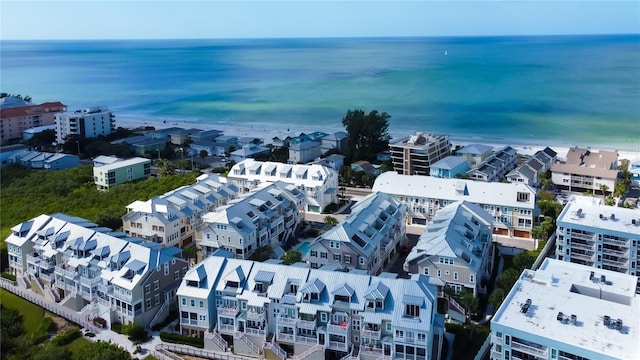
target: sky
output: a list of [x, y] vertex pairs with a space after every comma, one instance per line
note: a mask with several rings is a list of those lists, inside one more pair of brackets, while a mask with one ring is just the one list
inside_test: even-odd
[[354, 0], [350, 1], [159, 1], [144, 0], [131, 1], [44, 1], [0, 0], [0, 40], [89, 39], [164, 39], [187, 38], [255, 38], [443, 36], [532, 35], [591, 34], [640, 34], [640, 0], [617, 1], [574, 0], [568, 1], [509, 1], [485, 0], [455, 1], [451, 0], [375, 1]]

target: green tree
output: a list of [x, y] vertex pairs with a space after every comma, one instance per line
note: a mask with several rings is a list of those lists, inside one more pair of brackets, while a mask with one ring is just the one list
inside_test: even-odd
[[606, 196], [607, 192], [609, 191], [609, 187], [605, 184], [601, 184], [600, 186], [600, 190], [602, 193], [602, 194]]
[[16, 338], [20, 336], [24, 333], [24, 327], [23, 323], [24, 317], [18, 310], [0, 305], [0, 321], [0, 329], [2, 338]]
[[513, 260], [513, 264], [516, 268], [517, 270], [521, 271], [525, 269], [530, 269], [536, 259], [533, 255], [533, 254], [527, 251], [524, 251], [514, 256]]
[[251, 259], [255, 261], [262, 262], [272, 258], [275, 256], [273, 249], [270, 245], [265, 245], [258, 247], [251, 256]]
[[166, 159], [162, 159], [157, 162], [158, 174], [158, 176], [163, 177], [170, 176], [175, 174], [175, 168], [172, 162]]
[[462, 291], [460, 294], [459, 301], [460, 299], [460, 304], [464, 307], [468, 314], [473, 314], [477, 312], [479, 305], [478, 297], [477, 299], [471, 292], [467, 291]]
[[545, 216], [543, 221], [537, 226], [532, 229], [532, 236], [539, 240], [547, 240], [551, 234], [555, 229], [555, 219], [549, 216]]
[[291, 249], [293, 250], [289, 250], [279, 258], [283, 261], [283, 264], [288, 265], [298, 262], [302, 261], [302, 255], [299, 251], [295, 250]]
[[193, 245], [185, 247], [182, 251], [182, 255], [184, 259], [195, 259], [197, 260], [198, 253], [201, 249], [194, 245]]
[[488, 299], [488, 303], [493, 306], [494, 310], [494, 313], [499, 308], [503, 301], [505, 297], [505, 293], [504, 289], [500, 288], [496, 288], [490, 294]]
[[338, 224], [338, 220], [335, 217], [328, 215], [324, 217], [324, 223], [329, 227], [327, 228], [332, 228], [336, 226]]
[[498, 286], [508, 291], [509, 290], [511, 289], [518, 279], [520, 274], [516, 269], [511, 268], [506, 270], [499, 276], [498, 281]]
[[94, 343], [90, 346], [84, 347], [73, 355], [73, 360], [130, 360], [131, 356], [129, 352], [114, 343], [102, 341]]
[[385, 112], [379, 113], [376, 109], [367, 114], [361, 109], [355, 110], [348, 110], [342, 121], [348, 136], [348, 142], [347, 163], [357, 160], [367, 160], [371, 161], [375, 159], [377, 153], [382, 151], [387, 150], [390, 137], [388, 133], [389, 120], [390, 116]]

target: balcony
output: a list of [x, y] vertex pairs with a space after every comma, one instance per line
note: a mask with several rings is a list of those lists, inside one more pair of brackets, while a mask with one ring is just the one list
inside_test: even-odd
[[131, 295], [127, 295], [121, 292], [115, 291], [113, 291], [111, 295], [116, 298], [120, 300], [124, 301], [128, 303], [132, 303], [133, 301], [133, 296]]
[[298, 320], [295, 318], [288, 317], [284, 316], [279, 316], [277, 319], [277, 324], [281, 325], [285, 325], [293, 327], [296, 326]]
[[602, 261], [603, 264], [606, 265], [614, 266], [619, 267], [624, 267], [627, 265], [627, 261], [623, 259], [620, 259], [616, 260], [603, 258]]
[[545, 349], [542, 349], [527, 345], [514, 341], [512, 341], [511, 344], [512, 349], [513, 349], [532, 355], [544, 358], [547, 358], [547, 352], [549, 352]]
[[584, 260], [589, 262], [593, 262], [594, 258], [594, 256], [580, 253], [572, 252], [571, 254], [571, 258], [579, 259]]
[[629, 241], [627, 240], [622, 240], [610, 238], [603, 238], [603, 243], [606, 244], [616, 245], [621, 247], [625, 247], [625, 248], [629, 247]]
[[257, 336], [261, 337], [266, 338], [266, 330], [264, 329], [260, 329], [248, 327], [245, 327], [245, 331], [244, 332], [246, 335]]
[[219, 323], [218, 326], [218, 332], [222, 334], [230, 335], [234, 335], [235, 333], [235, 325], [233, 324], [225, 324]]
[[113, 290], [113, 285], [108, 285], [100, 284], [96, 287], [98, 291], [103, 293], [104, 294], [111, 294]]
[[627, 258], [627, 251], [625, 250], [616, 250], [605, 248], [603, 248], [602, 252], [605, 254], [613, 255], [622, 258]]
[[226, 306], [226, 307], [217, 307], [218, 315], [227, 317], [231, 317], [235, 318], [238, 314], [239, 312], [239, 308], [230, 306]]
[[327, 331], [329, 332], [341, 334], [347, 334], [349, 329], [348, 323], [347, 325], [345, 322], [345, 325], [339, 324], [341, 325], [333, 324], [328, 324], [327, 327]]
[[311, 336], [307, 336], [300, 334], [299, 333], [296, 337], [296, 343], [299, 343], [309, 345], [315, 345], [318, 343], [316, 335]]
[[277, 341], [288, 342], [293, 343], [295, 342], [294, 335], [295, 334], [281, 333], [277, 333]]
[[594, 235], [592, 234], [586, 234], [574, 232], [572, 232], [568, 235], [572, 238], [570, 239], [579, 239], [584, 240], [590, 242], [594, 242]]
[[258, 321], [263, 321], [265, 318], [264, 312], [249, 311], [246, 313], [247, 319], [247, 320]]
[[584, 244], [576, 242], [572, 242], [569, 246], [573, 249], [577, 249], [589, 251], [594, 251], [594, 247], [593, 244], [591, 245]]
[[502, 353], [492, 350], [491, 351], [490, 356], [490, 360], [502, 360]]
[[52, 280], [52, 274], [42, 273], [39, 274], [40, 278], [46, 281], [51, 282]]
[[334, 350], [343, 351], [348, 351], [348, 343], [344, 342], [336, 341], [328, 341], [328, 348]]
[[37, 253], [33, 253], [35, 254], [26, 255], [26, 259], [28, 264], [32, 264], [36, 265], [40, 263], [41, 258]]
[[303, 329], [313, 330], [316, 329], [316, 324], [315, 320], [311, 321], [305, 320], [298, 320], [297, 325], [298, 328]]
[[100, 277], [96, 277], [90, 278], [84, 276], [80, 276], [79, 280], [81, 285], [84, 285], [89, 287], [93, 287], [95, 285], [99, 283], [101, 283], [102, 279]]
[[363, 329], [360, 337], [373, 339], [377, 340], [381, 339], [381, 330], [369, 330]]
[[492, 336], [491, 339], [491, 343], [499, 345], [502, 345], [503, 341], [502, 343], [502, 338], [496, 336]]

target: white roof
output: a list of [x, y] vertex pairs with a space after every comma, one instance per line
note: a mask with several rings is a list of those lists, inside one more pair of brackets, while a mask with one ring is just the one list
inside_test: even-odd
[[[629, 237], [640, 240], [640, 209], [630, 209], [603, 205], [600, 199], [587, 196], [572, 196], [558, 218], [557, 222], [559, 226], [574, 228], [603, 229], [599, 232], [616, 232], [629, 234]], [[637, 224], [632, 224], [634, 219]]]
[[[381, 174], [376, 179], [372, 190], [394, 195], [424, 198], [443, 199], [455, 201], [464, 200], [478, 204], [490, 204], [520, 208], [535, 209], [535, 190], [523, 183], [507, 183], [487, 182], [458, 179], [446, 179], [417, 175], [402, 175], [392, 171]], [[530, 193], [529, 201], [518, 201], [518, 193]], [[462, 184], [466, 185], [467, 192], [456, 190], [462, 188]]]
[[[491, 321], [492, 331], [501, 331], [501, 328], [512, 329], [536, 337], [539, 344], [549, 346], [560, 343], [585, 351], [582, 355], [593, 359], [594, 353], [617, 359], [640, 359], [640, 299], [635, 295], [637, 277], [629, 275], [547, 258], [537, 271], [525, 270]], [[622, 331], [603, 326], [603, 321], [605, 314], [614, 320], [622, 319], [623, 323]], [[557, 320], [560, 311], [570, 319], [572, 314], [576, 316], [576, 324]], [[531, 304], [526, 312], [522, 312], [522, 305], [526, 303], [530, 298]], [[601, 276], [605, 276], [606, 283], [600, 281]], [[589, 279], [591, 272], [594, 272], [593, 280]], [[519, 335], [524, 341], [526, 337]]]
[[128, 160], [123, 160], [115, 162], [101, 166], [99, 166], [100, 170], [107, 171], [117, 169], [124, 167], [129, 166], [146, 163], [150, 163], [151, 161], [149, 159], [136, 157], [137, 158], [126, 159]]

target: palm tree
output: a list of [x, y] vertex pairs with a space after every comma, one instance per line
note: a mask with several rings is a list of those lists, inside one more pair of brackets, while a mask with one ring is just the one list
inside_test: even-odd
[[324, 223], [329, 227], [327, 228], [332, 228], [336, 226], [338, 224], [338, 220], [334, 217], [327, 215], [324, 219]]
[[600, 189], [604, 197], [605, 195], [606, 197], [607, 191], [608, 193], [609, 188], [606, 184], [602, 184], [601, 186], [600, 184]]
[[157, 162], [158, 172], [158, 176], [162, 177], [167, 176], [174, 175], [175, 173], [175, 168], [173, 165], [169, 160], [166, 159], [162, 159]]

